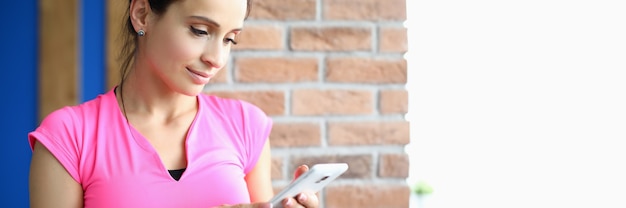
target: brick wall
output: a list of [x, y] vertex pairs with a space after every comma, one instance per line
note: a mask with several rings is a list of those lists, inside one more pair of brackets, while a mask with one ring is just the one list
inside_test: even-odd
[[404, 147], [409, 141], [409, 124], [404, 118], [408, 105], [408, 94], [405, 88], [407, 77], [407, 64], [403, 56], [407, 49], [407, 34], [402, 22], [406, 19], [406, 0], [254, 0], [252, 11], [228, 65], [206, 89], [207, 93], [246, 100], [258, 106], [274, 119], [275, 124], [270, 139], [272, 146], [272, 176], [276, 193], [291, 181], [294, 168], [301, 164], [312, 165], [325, 162], [347, 162], [351, 168], [344, 175], [320, 193], [323, 207], [409, 207], [409, 187], [406, 183], [409, 162]]

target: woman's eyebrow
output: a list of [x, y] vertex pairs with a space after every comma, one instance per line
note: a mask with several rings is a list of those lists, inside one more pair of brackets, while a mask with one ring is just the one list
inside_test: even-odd
[[220, 27], [220, 25], [216, 22], [213, 20], [203, 16], [189, 16], [190, 19], [194, 19], [202, 21], [208, 24], [212, 25], [216, 27]]
[[[195, 19], [204, 22], [217, 28], [221, 27], [220, 26], [220, 24], [213, 20], [207, 17], [201, 16], [189, 16], [190, 19]], [[236, 28], [231, 31], [240, 31], [243, 29], [241, 28]]]

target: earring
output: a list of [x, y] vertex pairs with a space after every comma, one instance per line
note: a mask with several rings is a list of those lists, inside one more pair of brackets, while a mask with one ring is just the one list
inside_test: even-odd
[[145, 35], [145, 31], [144, 30], [140, 30], [136, 33], [138, 33], [138, 36], [144, 36]]

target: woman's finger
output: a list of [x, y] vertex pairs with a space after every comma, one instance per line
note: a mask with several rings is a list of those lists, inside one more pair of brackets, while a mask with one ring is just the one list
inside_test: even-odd
[[300, 204], [307, 208], [314, 208], [319, 206], [319, 200], [316, 194], [307, 192], [303, 193], [301, 193], [296, 196], [295, 198], [299, 204]]
[[298, 178], [298, 177], [310, 169], [309, 168], [307, 165], [302, 165], [300, 166], [295, 170], [294, 175], [294, 180]]
[[307, 208], [302, 205], [298, 203], [298, 201], [294, 198], [287, 198], [282, 201], [283, 208]]
[[[319, 200], [316, 194], [314, 193], [301, 193], [292, 198], [287, 198], [282, 201], [283, 207], [288, 208], [315, 208], [319, 206]], [[294, 172], [294, 181], [298, 178], [303, 174], [309, 170], [309, 167], [306, 165], [300, 165]]]

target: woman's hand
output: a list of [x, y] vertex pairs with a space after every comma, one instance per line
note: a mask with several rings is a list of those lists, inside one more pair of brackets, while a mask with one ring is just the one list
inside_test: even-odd
[[[282, 201], [283, 207], [286, 208], [317, 208], [319, 205], [319, 200], [316, 194], [314, 193], [301, 193], [292, 198], [287, 198]], [[304, 173], [309, 170], [309, 167], [305, 165], [300, 165], [295, 171], [294, 176], [294, 180], [301, 176]]]
[[[300, 193], [292, 198], [287, 198], [282, 201], [283, 208], [317, 208], [319, 205], [319, 199], [315, 193]], [[260, 202], [262, 203], [247, 204], [229, 205], [224, 205], [218, 207], [220, 208], [272, 208], [271, 204], [266, 202]], [[301, 176], [304, 173], [310, 169], [305, 165], [301, 165], [295, 170], [294, 175], [294, 180]]]

